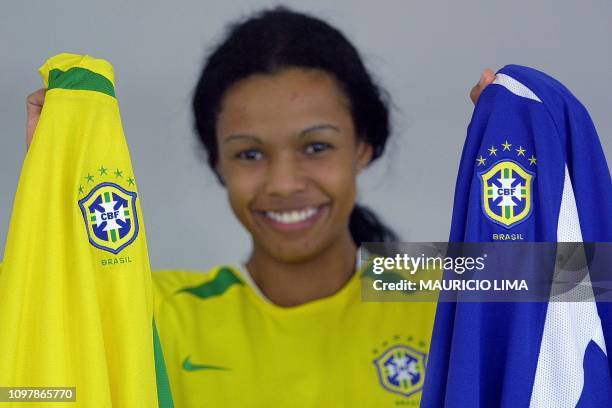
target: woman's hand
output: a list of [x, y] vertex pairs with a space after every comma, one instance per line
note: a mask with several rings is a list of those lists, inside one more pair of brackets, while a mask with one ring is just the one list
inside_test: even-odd
[[495, 75], [492, 69], [487, 68], [483, 72], [478, 83], [471, 89], [470, 94], [470, 98], [475, 105], [480, 95], [486, 86], [493, 82]]
[[27, 119], [26, 134], [26, 147], [29, 149], [33, 136], [34, 132], [40, 116], [44, 102], [46, 89], [43, 88], [36, 91], [28, 96], [26, 100]]

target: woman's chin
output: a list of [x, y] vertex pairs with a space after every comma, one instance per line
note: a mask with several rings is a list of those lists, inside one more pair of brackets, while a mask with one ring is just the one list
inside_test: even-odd
[[273, 259], [279, 262], [291, 264], [307, 262], [318, 257], [325, 247], [324, 243], [321, 239], [315, 240], [317, 241], [302, 239], [304, 240], [282, 241], [284, 242], [276, 241], [272, 242], [268, 240], [262, 245]]

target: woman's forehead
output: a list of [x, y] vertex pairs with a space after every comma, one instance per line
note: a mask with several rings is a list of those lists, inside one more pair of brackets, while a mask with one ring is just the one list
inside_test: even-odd
[[343, 122], [350, 118], [350, 114], [345, 96], [332, 76], [321, 70], [290, 68], [275, 74], [260, 74], [252, 75], [234, 84], [226, 93], [222, 101], [217, 127], [219, 133], [223, 134], [230, 130], [237, 131], [236, 127], [253, 129], [274, 127], [299, 128], [306, 126], [313, 126], [313, 122]]

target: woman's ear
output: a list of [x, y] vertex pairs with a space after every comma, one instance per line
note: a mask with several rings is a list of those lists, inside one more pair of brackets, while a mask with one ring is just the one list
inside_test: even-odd
[[366, 142], [362, 139], [358, 141], [357, 149], [356, 166], [357, 173], [361, 172], [365, 168], [366, 168], [372, 159], [373, 155], [373, 148], [371, 144]]

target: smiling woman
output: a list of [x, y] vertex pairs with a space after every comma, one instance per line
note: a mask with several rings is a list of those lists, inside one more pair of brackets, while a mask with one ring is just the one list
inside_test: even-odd
[[345, 284], [354, 272], [356, 245], [366, 241], [395, 240], [395, 235], [364, 208], [355, 205], [357, 173], [382, 154], [389, 134], [389, 114], [378, 87], [373, 83], [356, 50], [340, 32], [319, 20], [278, 8], [235, 26], [226, 39], [208, 58], [195, 92], [193, 103], [196, 128], [208, 154], [209, 163], [226, 187], [234, 213], [252, 236], [253, 250], [247, 265], [251, 276], [267, 296], [275, 303], [286, 306], [298, 304], [333, 294]]
[[[228, 191], [230, 203], [237, 217], [253, 237], [253, 252], [247, 266], [255, 281], [274, 303], [286, 305], [300, 303], [334, 293], [353, 275], [356, 244], [350, 233], [348, 220], [355, 203], [357, 172], [368, 164], [372, 155], [372, 146], [356, 137], [349, 107], [342, 92], [330, 75], [318, 69], [288, 68], [275, 74], [255, 74], [236, 83], [225, 94], [218, 117], [216, 136], [219, 142], [219, 157], [216, 168]], [[298, 295], [292, 287], [296, 282], [291, 269], [297, 267], [304, 272]], [[286, 271], [288, 279], [284, 282], [277, 279], [280, 271]], [[316, 281], [324, 278], [328, 288], [324, 289]], [[312, 276], [311, 270], [319, 270], [320, 276]]]
[[[368, 164], [373, 148], [356, 137], [350, 113], [341, 91], [329, 74], [322, 71], [290, 68], [273, 75], [257, 74], [240, 81], [231, 87], [223, 98], [222, 107], [218, 116], [217, 135], [219, 142], [219, 157], [216, 168], [228, 191], [231, 205], [236, 215], [252, 236], [255, 244], [253, 258], [265, 256], [282, 263], [295, 263], [308, 261], [324, 250], [336, 246], [349, 249], [349, 259], [353, 258], [355, 250], [348, 226], [348, 220], [355, 201], [355, 173]], [[257, 259], [252, 265], [257, 269]]]
[[[418, 405], [435, 306], [430, 303], [362, 303], [359, 280], [370, 278], [356, 267], [356, 250], [362, 242], [395, 240], [395, 235], [369, 211], [356, 205], [358, 173], [381, 155], [390, 132], [387, 106], [353, 45], [336, 29], [316, 18], [280, 8], [264, 12], [232, 27], [228, 35], [207, 59], [192, 99], [196, 131], [208, 155], [209, 165], [226, 188], [232, 211], [251, 236], [253, 250], [243, 265], [217, 267], [203, 275], [177, 271], [158, 272], [153, 275], [159, 292], [156, 316], [177, 406], [279, 406], [312, 407]], [[215, 372], [194, 372], [198, 366], [215, 367]]]

